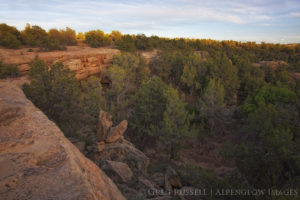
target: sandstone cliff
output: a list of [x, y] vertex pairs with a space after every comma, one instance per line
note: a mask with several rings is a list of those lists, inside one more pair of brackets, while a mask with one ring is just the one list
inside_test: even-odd
[[113, 200], [123, 200], [125, 199], [111, 180], [92, 162], [83, 156], [78, 149], [69, 142], [57, 126], [52, 122], [26, 98], [21, 89], [10, 81], [1, 80], [0, 83], [0, 182], [0, 199], [90, 199]]
[[71, 71], [75, 71], [77, 79], [84, 79], [91, 75], [100, 73], [110, 64], [113, 56], [119, 53], [119, 50], [115, 49], [103, 48], [96, 48], [77, 46], [70, 46], [64, 51], [40, 52], [36, 48], [31, 49], [27, 48], [15, 50], [11, 49], [0, 49], [0, 59], [3, 63], [8, 64], [13, 64], [17, 65], [19, 70], [22, 74], [26, 74], [30, 68], [29, 63], [37, 56], [48, 64], [50, 65], [56, 62], [61, 62], [69, 67]]

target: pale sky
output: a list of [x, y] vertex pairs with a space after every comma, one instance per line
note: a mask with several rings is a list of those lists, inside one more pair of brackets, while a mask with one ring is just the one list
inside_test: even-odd
[[0, 23], [5, 23], [15, 26], [21, 31], [28, 22], [32, 25], [38, 25], [47, 30], [51, 28], [64, 28], [67, 26], [79, 32], [83, 32], [95, 29], [100, 29], [108, 33], [114, 30], [118, 30], [123, 33], [136, 34], [143, 33], [148, 36], [155, 35], [166, 37], [179, 37], [224, 40], [253, 41], [259, 42], [263, 41], [277, 43], [300, 43], [300, 0], [186, 0], [102, 0], [0, 0]]

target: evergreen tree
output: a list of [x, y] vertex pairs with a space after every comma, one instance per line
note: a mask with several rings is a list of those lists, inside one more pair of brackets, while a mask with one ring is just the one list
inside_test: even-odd
[[205, 118], [209, 126], [210, 130], [214, 133], [222, 130], [222, 118], [223, 110], [225, 107], [224, 98], [225, 100], [225, 91], [224, 87], [221, 83], [220, 80], [210, 79], [208, 85], [205, 89], [203, 94], [200, 98], [198, 107], [200, 116]]

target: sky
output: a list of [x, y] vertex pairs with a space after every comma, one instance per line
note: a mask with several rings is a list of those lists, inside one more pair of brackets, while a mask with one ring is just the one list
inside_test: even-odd
[[45, 29], [70, 27], [78, 32], [84, 32], [96, 29], [100, 29], [108, 33], [114, 30], [118, 30], [125, 34], [138, 34], [143, 33], [149, 36], [154, 35], [171, 38], [178, 37], [223, 40], [228, 40], [282, 43], [300, 43], [300, 0], [130, 0], [132, 1], [124, 0], [0, 0], [0, 23], [5, 23], [16, 27], [21, 31], [28, 22], [32, 25], [38, 25]]

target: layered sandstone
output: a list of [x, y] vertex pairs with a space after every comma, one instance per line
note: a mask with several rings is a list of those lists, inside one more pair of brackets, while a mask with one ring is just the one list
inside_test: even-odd
[[17, 65], [19, 70], [22, 74], [26, 74], [30, 68], [30, 64], [35, 57], [37, 56], [48, 64], [50, 65], [57, 62], [61, 62], [69, 67], [71, 71], [75, 71], [77, 79], [84, 79], [91, 75], [98, 74], [104, 70], [110, 65], [112, 57], [117, 54], [119, 54], [119, 50], [115, 49], [105, 48], [95, 48], [79, 46], [70, 46], [64, 51], [41, 52], [34, 48], [32, 49], [27, 48], [15, 50], [9, 49], [0, 49], [0, 59], [3, 63], [8, 64], [13, 64]]
[[0, 182], [0, 199], [90, 199], [113, 200], [123, 200], [125, 199], [111, 180], [92, 162], [83, 156], [77, 148], [66, 139], [60, 129], [27, 99], [20, 88], [10, 81], [1, 80], [0, 83]]

